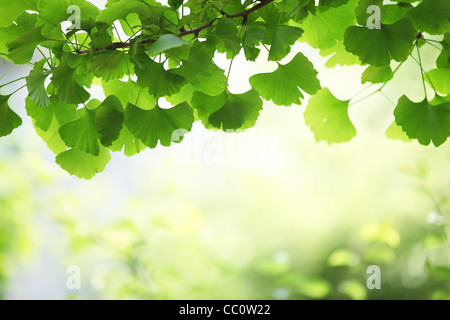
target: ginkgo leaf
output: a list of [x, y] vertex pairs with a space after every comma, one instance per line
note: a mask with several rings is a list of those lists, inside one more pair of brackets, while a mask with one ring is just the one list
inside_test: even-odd
[[381, 29], [369, 29], [365, 27], [358, 27], [354, 26], [348, 28], [345, 34], [344, 43], [346, 50], [358, 56], [364, 64], [368, 64], [379, 67], [390, 65], [391, 58], [399, 62], [405, 61], [408, 57], [411, 49], [416, 38], [416, 31], [410, 20], [405, 18], [391, 25], [381, 24]]
[[17, 38], [21, 35], [30, 31], [34, 29], [36, 25], [37, 19], [37, 14], [31, 14], [24, 12], [16, 18], [16, 23], [12, 24], [7, 27], [0, 27], [0, 52], [6, 54], [8, 53], [7, 43]]
[[113, 95], [109, 95], [103, 102], [96, 110], [95, 128], [100, 135], [100, 142], [105, 146], [110, 146], [119, 136], [121, 130], [123, 126], [124, 116], [124, 112], [123, 107], [119, 99]]
[[425, 78], [426, 81], [439, 92], [443, 94], [450, 94], [450, 68], [437, 68], [439, 69], [434, 69], [427, 72]]
[[60, 65], [53, 70], [52, 83], [54, 87], [58, 89], [57, 94], [60, 99], [70, 104], [76, 104], [85, 102], [89, 99], [90, 95], [77, 81], [75, 77], [75, 69], [70, 68], [67, 64], [67, 58], [61, 61]]
[[415, 103], [410, 100], [405, 95], [400, 98], [394, 111], [395, 121], [411, 139], [417, 139], [420, 144], [425, 145], [429, 145], [431, 141], [437, 147], [444, 143], [450, 135], [450, 102], [445, 102], [437, 105], [433, 105], [425, 99], [419, 103]]
[[221, 52], [228, 51], [236, 56], [238, 54], [241, 48], [241, 40], [238, 34], [238, 30], [234, 21], [226, 17], [219, 20], [216, 26], [215, 34], [223, 45], [225, 50], [220, 50]]
[[384, 5], [383, 7], [385, 14], [386, 15], [382, 18], [382, 22], [386, 24], [392, 24], [402, 19], [407, 13], [409, 11], [414, 7], [410, 4], [402, 2], [395, 4]]
[[124, 126], [121, 131], [119, 137], [114, 141], [110, 147], [111, 151], [122, 151], [123, 149], [125, 155], [129, 157], [133, 156], [139, 153], [148, 147], [144, 144], [143, 144], [141, 140], [133, 136], [133, 134], [128, 130], [126, 126]]
[[446, 33], [450, 32], [450, 4], [448, 0], [423, 0], [421, 3], [407, 13], [407, 17], [411, 18], [416, 28], [423, 31], [434, 35]]
[[349, 101], [343, 101], [336, 99], [327, 88], [323, 88], [317, 93], [309, 99], [308, 105], [304, 113], [305, 122], [311, 129], [314, 134], [316, 141], [325, 141], [329, 144], [350, 141], [356, 134], [356, 130], [349, 118], [348, 111]]
[[198, 41], [192, 48], [188, 59], [183, 61], [181, 67], [177, 68], [173, 72], [184, 77], [188, 83], [194, 86], [196, 90], [207, 94], [216, 95], [222, 92], [226, 87], [224, 71], [214, 64], [206, 48]]
[[123, 78], [122, 77], [126, 74], [133, 72], [133, 68], [126, 53], [122, 51], [104, 51], [94, 55], [92, 58], [89, 72], [94, 72], [95, 77], [101, 78], [106, 81]]
[[399, 125], [394, 121], [389, 127], [386, 131], [385, 134], [388, 139], [395, 140], [399, 140], [405, 142], [410, 142], [413, 140], [409, 139], [409, 138]]
[[180, 142], [178, 141], [173, 141], [172, 137], [179, 131], [185, 130], [190, 131], [194, 121], [193, 110], [187, 103], [183, 103], [169, 109], [163, 109], [158, 106], [151, 110], [143, 110], [131, 104], [127, 105], [125, 113], [125, 125], [134, 136], [142, 141], [147, 146], [151, 148], [155, 148], [159, 142], [164, 146], [170, 146], [172, 142]]
[[59, 129], [59, 132], [61, 137], [68, 147], [80, 150], [95, 156], [99, 155], [100, 150], [99, 143], [99, 135], [95, 127], [95, 115], [94, 111], [87, 110], [86, 108], [86, 112], [79, 118], [66, 124]]
[[183, 46], [190, 46], [191, 44], [190, 42], [186, 41], [175, 35], [171, 34], [164, 34], [157, 39], [154, 44], [152, 44], [148, 50], [149, 54], [152, 55], [156, 55], [165, 51]]
[[321, 88], [320, 83], [317, 77], [318, 72], [314, 68], [312, 64], [302, 53], [298, 53], [290, 62], [285, 65], [280, 64], [274, 72], [270, 73], [257, 74], [251, 77], [249, 81], [252, 87], [257, 90], [261, 97], [267, 100], [272, 100], [275, 104], [280, 105], [289, 106], [293, 104], [300, 104], [300, 98], [304, 98], [300, 89], [311, 95], [317, 92]]
[[361, 79], [362, 84], [369, 82], [372, 83], [385, 83], [387, 82], [393, 78], [393, 74], [392, 70], [390, 66], [378, 67], [370, 66], [366, 68], [366, 69], [363, 73]]
[[254, 126], [262, 108], [262, 102], [257, 91], [253, 89], [242, 94], [231, 94], [227, 90], [216, 96], [212, 96], [199, 92], [194, 92], [192, 99], [192, 106], [197, 109], [199, 117], [207, 128], [216, 128], [225, 131], [229, 130], [246, 129]]
[[126, 20], [127, 16], [131, 13], [136, 13], [142, 18], [151, 16], [150, 6], [146, 5], [143, 1], [129, 0], [118, 0], [120, 1], [110, 2], [112, 4], [100, 12], [96, 19], [99, 22], [103, 22], [110, 25], [115, 21], [121, 19]]
[[44, 71], [45, 60], [35, 63], [34, 68], [30, 71], [29, 75], [26, 79], [27, 87], [28, 91], [28, 95], [37, 105], [42, 106], [46, 106], [51, 102], [46, 92], [45, 87], [45, 81], [49, 74]]
[[342, 41], [346, 30], [350, 26], [354, 25], [356, 20], [354, 12], [357, 2], [356, 0], [351, 0], [346, 4], [335, 9], [323, 10], [318, 10], [315, 15], [309, 13], [308, 17], [299, 26], [305, 31], [300, 41], [306, 42], [314, 48], [327, 49], [335, 46], [337, 42]]
[[76, 105], [71, 104], [67, 104], [56, 97], [51, 97], [47, 106], [43, 107], [39, 106], [29, 97], [25, 99], [26, 104], [25, 105], [28, 115], [33, 118], [35, 122], [35, 126], [39, 127], [41, 130], [46, 131], [48, 130], [54, 118], [61, 125], [65, 124], [76, 119]]
[[125, 82], [120, 80], [112, 80], [107, 82], [102, 82], [102, 85], [105, 96], [116, 95], [119, 99], [122, 105], [125, 106], [129, 103], [136, 104], [137, 100], [137, 106], [142, 109], [147, 110], [153, 109], [156, 106], [157, 100], [152, 96], [148, 93], [148, 90], [144, 90], [134, 82], [131, 79]]
[[148, 57], [145, 53], [142, 53], [135, 57], [133, 61], [135, 65], [135, 72], [138, 78], [137, 81], [138, 85], [147, 89], [150, 94], [156, 98], [167, 96], [177, 93], [186, 82], [184, 78], [171, 70], [166, 70], [162, 64], [155, 62]]
[[36, 120], [33, 120], [33, 124], [37, 133], [41, 139], [45, 142], [47, 146], [53, 153], [58, 154], [67, 150], [67, 146], [61, 138], [59, 132], [60, 125], [54, 116], [49, 126], [45, 131], [43, 130], [35, 124]]
[[269, 53], [268, 60], [272, 61], [276, 61], [280, 60], [286, 56], [290, 51], [290, 46], [294, 44], [303, 34], [303, 30], [300, 28], [289, 26], [282, 25], [277, 28], [274, 33], [272, 44]]
[[353, 54], [346, 51], [344, 46], [342, 42], [337, 42], [335, 46], [331, 48], [327, 49], [323, 49], [320, 51], [320, 55], [325, 57], [330, 56], [328, 60], [325, 64], [326, 68], [331, 68], [340, 65], [356, 65], [361, 64], [359, 57]]
[[246, 26], [244, 35], [242, 39], [242, 42], [245, 56], [248, 61], [255, 61], [259, 54], [261, 50], [257, 46], [260, 42], [266, 35], [266, 27], [259, 25], [254, 25], [252, 26]]
[[436, 61], [436, 66], [439, 68], [450, 68], [450, 33], [448, 33], [444, 35], [444, 39], [440, 42], [443, 48], [441, 53]]
[[11, 41], [7, 44], [9, 52], [7, 57], [17, 64], [24, 64], [30, 61], [33, 56], [35, 50], [39, 43], [47, 39], [41, 35], [41, 31], [43, 26], [38, 26], [32, 30], [19, 36], [19, 37]]
[[0, 137], [6, 136], [10, 134], [13, 130], [19, 127], [22, 123], [22, 119], [9, 107], [8, 102], [10, 95], [5, 96], [0, 94]]
[[2, 12], [2, 19], [0, 19], [0, 27], [8, 26], [14, 22], [18, 16], [27, 10], [37, 10], [37, 6], [38, 0], [22, 0], [18, 1], [4, 0], [0, 0], [0, 12]]
[[111, 159], [110, 153], [108, 149], [102, 147], [97, 157], [93, 155], [76, 149], [71, 149], [63, 152], [56, 156], [56, 162], [59, 166], [70, 174], [87, 180], [92, 178], [98, 173], [103, 172], [107, 165]]

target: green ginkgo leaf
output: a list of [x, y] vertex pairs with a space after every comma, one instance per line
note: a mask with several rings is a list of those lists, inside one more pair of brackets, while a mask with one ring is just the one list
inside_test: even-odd
[[98, 157], [100, 151], [99, 140], [99, 134], [95, 127], [95, 112], [90, 110], [86, 109], [84, 114], [79, 118], [64, 125], [58, 130], [62, 139], [68, 147], [83, 151]]
[[11, 41], [7, 44], [9, 52], [7, 57], [17, 64], [24, 64], [30, 61], [38, 44], [46, 40], [46, 38], [40, 34], [43, 26], [38, 26], [32, 30], [21, 35], [17, 38]]
[[339, 65], [345, 66], [343, 65], [357, 65], [361, 63], [359, 57], [353, 54], [346, 51], [344, 46], [342, 42], [337, 42], [335, 46], [331, 48], [320, 50], [320, 54], [325, 57], [329, 56], [329, 58], [325, 65], [328, 69]]
[[405, 142], [410, 142], [412, 141], [406, 134], [402, 129], [402, 127], [400, 126], [394, 121], [388, 128], [385, 133], [385, 134], [388, 139], [395, 140], [399, 140]]
[[119, 99], [113, 95], [109, 95], [103, 102], [96, 110], [95, 128], [100, 135], [100, 142], [105, 146], [110, 146], [119, 136], [121, 130], [123, 126], [124, 116], [124, 110], [122, 105]]
[[60, 65], [53, 70], [52, 83], [55, 88], [57, 88], [57, 94], [60, 99], [70, 104], [75, 104], [82, 103], [88, 100], [91, 95], [85, 90], [83, 86], [79, 84], [76, 78], [75, 70], [68, 66], [66, 57], [61, 61]]
[[439, 69], [434, 69], [427, 72], [425, 78], [426, 81], [439, 92], [443, 94], [450, 94], [450, 68], [437, 68]]
[[125, 75], [133, 72], [133, 68], [126, 53], [122, 51], [103, 51], [94, 55], [92, 58], [89, 71], [94, 73], [95, 77], [101, 78], [106, 81], [122, 78]]
[[300, 41], [306, 42], [314, 48], [325, 49], [335, 47], [336, 43], [343, 40], [346, 29], [350, 26], [354, 25], [356, 21], [354, 11], [357, 4], [357, 0], [350, 0], [347, 4], [331, 9], [326, 10], [322, 9], [318, 10], [315, 14], [309, 14], [300, 26], [305, 31]]
[[361, 79], [361, 83], [363, 84], [368, 82], [373, 83], [386, 83], [393, 78], [393, 74], [392, 70], [390, 66], [378, 67], [370, 66], [366, 68], [366, 69], [363, 73]]
[[216, 95], [222, 92], [226, 87], [224, 71], [214, 64], [205, 46], [203, 46], [200, 42], [196, 42], [190, 52], [189, 58], [183, 61], [180, 67], [174, 70], [173, 72], [180, 75], [185, 78], [188, 83], [195, 87], [196, 90], [207, 94]]
[[98, 173], [103, 172], [107, 165], [111, 159], [110, 153], [108, 149], [102, 147], [99, 152], [98, 156], [93, 155], [76, 149], [71, 149], [63, 152], [56, 156], [56, 163], [63, 169], [69, 173], [83, 179], [90, 179]]
[[27, 87], [28, 91], [28, 95], [37, 105], [42, 106], [46, 106], [51, 102], [46, 92], [45, 85], [45, 81], [50, 73], [45, 72], [44, 68], [45, 60], [43, 60], [34, 64], [34, 68], [30, 71], [29, 75], [26, 79]]
[[280, 60], [286, 56], [290, 51], [290, 46], [294, 44], [303, 34], [303, 30], [300, 28], [289, 26], [282, 25], [277, 28], [274, 33], [272, 44], [269, 53], [268, 60], [272, 61], [276, 61]]
[[421, 3], [407, 13], [407, 16], [412, 19], [414, 24], [417, 29], [431, 34], [436, 35], [450, 32], [450, 2], [447, 0], [423, 0]]
[[47, 106], [43, 107], [39, 106], [29, 97], [24, 101], [26, 102], [25, 106], [28, 114], [34, 121], [35, 126], [39, 127], [41, 130], [46, 131], [48, 130], [54, 118], [60, 126], [65, 124], [76, 119], [76, 105], [71, 104], [67, 104], [56, 97], [51, 97]]
[[10, 134], [13, 130], [17, 128], [22, 124], [22, 120], [9, 106], [8, 101], [11, 96], [9, 95], [5, 96], [0, 94], [0, 137], [6, 136]]
[[171, 70], [165, 70], [164, 65], [151, 60], [145, 53], [141, 53], [134, 57], [133, 61], [135, 65], [135, 72], [137, 76], [137, 84], [143, 88], [147, 89], [150, 94], [156, 98], [172, 95], [180, 91], [181, 87], [186, 83], [183, 77]]
[[192, 106], [197, 109], [199, 117], [207, 128], [216, 128], [224, 131], [231, 130], [246, 129], [254, 126], [262, 108], [262, 101], [257, 91], [253, 89], [242, 94], [231, 94], [227, 90], [216, 96], [212, 96], [199, 92], [194, 92], [192, 99]]
[[285, 65], [280, 64], [274, 72], [270, 73], [256, 74], [249, 79], [251, 86], [260, 93], [261, 97], [267, 100], [272, 100], [275, 104], [280, 105], [289, 106], [293, 104], [300, 104], [300, 98], [303, 98], [302, 90], [311, 95], [317, 92], [321, 88], [320, 83], [317, 77], [318, 72], [314, 68], [312, 64], [302, 53], [298, 53], [290, 62]]
[[238, 30], [235, 22], [231, 19], [224, 17], [218, 21], [214, 35], [218, 38], [216, 38], [223, 46], [222, 52], [228, 51], [232, 54], [237, 55], [241, 48], [241, 40], [238, 34]]
[[0, 12], [2, 12], [2, 17], [0, 20], [0, 27], [8, 26], [14, 22], [18, 16], [27, 10], [37, 10], [37, 5], [40, 0], [22, 0], [18, 1], [4, 0], [0, 0]]
[[416, 31], [410, 20], [406, 18], [391, 25], [381, 24], [381, 29], [370, 29], [366, 27], [361, 27], [353, 26], [348, 28], [345, 34], [344, 43], [346, 50], [356, 55], [360, 58], [362, 63], [380, 67], [386, 66], [390, 64], [391, 59], [401, 62], [405, 61], [408, 57], [416, 37]]
[[112, 80], [107, 82], [102, 82], [102, 85], [105, 96], [114, 95], [118, 97], [122, 105], [125, 106], [129, 103], [136, 104], [137, 100], [137, 106], [142, 109], [147, 110], [153, 109], [156, 105], [157, 101], [154, 97], [149, 94], [148, 90], [144, 90], [135, 82], [131, 80], [126, 81], [116, 80]]
[[323, 88], [315, 95], [311, 97], [304, 113], [305, 122], [311, 129], [317, 141], [325, 141], [329, 144], [350, 141], [356, 134], [356, 130], [349, 117], [348, 112], [349, 101], [343, 101], [336, 99], [327, 88]]
[[135, 155], [146, 149], [147, 147], [141, 140], [137, 138], [128, 130], [126, 126], [123, 126], [119, 136], [112, 144], [109, 148], [114, 152], [123, 151], [126, 156], [130, 157]]
[[446, 102], [435, 105], [433, 105], [425, 99], [419, 103], [415, 103], [409, 100], [405, 95], [400, 98], [394, 111], [395, 121], [411, 139], [417, 139], [420, 144], [425, 145], [429, 145], [431, 141], [436, 147], [441, 145], [446, 141], [450, 134], [450, 102]]
[[96, 17], [96, 21], [105, 23], [109, 25], [115, 21], [120, 19], [125, 20], [129, 14], [134, 13], [138, 14], [140, 18], [145, 18], [151, 16], [150, 6], [146, 5], [143, 1], [135, 0], [118, 0], [120, 1], [109, 2], [111, 3], [108, 7], [101, 11], [99, 15]]
[[265, 39], [266, 33], [266, 27], [259, 25], [254, 25], [252, 26], [248, 26], [245, 28], [245, 32], [242, 39], [242, 42], [245, 56], [248, 61], [255, 61], [258, 56], [261, 50], [257, 47], [261, 40]]
[[151, 45], [148, 51], [150, 55], [156, 55], [165, 51], [183, 46], [188, 46], [192, 45], [190, 42], [186, 41], [179, 37], [175, 35], [171, 34], [167, 34], [160, 36], [155, 42], [155, 43]]
[[143, 110], [130, 103], [126, 106], [125, 117], [125, 125], [134, 136], [139, 139], [147, 146], [151, 148], [155, 148], [159, 142], [164, 146], [170, 146], [174, 142], [180, 142], [179, 140], [174, 141], [173, 136], [178, 137], [178, 132], [186, 132], [191, 130], [194, 120], [193, 109], [186, 103], [182, 103], [169, 109], [163, 109], [158, 106], [151, 110]]

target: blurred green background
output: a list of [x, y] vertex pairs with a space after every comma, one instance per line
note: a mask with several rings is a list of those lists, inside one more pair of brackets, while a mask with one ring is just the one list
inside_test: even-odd
[[[437, 148], [420, 146], [416, 143], [388, 140], [384, 133], [393, 120], [393, 105], [381, 95], [376, 95], [350, 108], [350, 116], [358, 131], [357, 137], [349, 143], [331, 146], [315, 142], [312, 134], [304, 124], [302, 113], [306, 104], [289, 108], [277, 107], [267, 102], [256, 127], [240, 134], [207, 133], [199, 124], [180, 146], [145, 151], [131, 158], [116, 153], [104, 173], [89, 181], [70, 176], [54, 163], [54, 156], [36, 134], [29, 120], [11, 135], [0, 140], [0, 298], [8, 299], [450, 299], [450, 258], [449, 227], [450, 194], [449, 143]], [[327, 86], [338, 98], [347, 99], [360, 89], [361, 67], [324, 68], [325, 59], [306, 46], [300, 45], [296, 48], [308, 55], [318, 69], [322, 86]], [[385, 90], [392, 101], [404, 94], [417, 102], [423, 98], [419, 67], [410, 59], [400, 70], [396, 79]], [[238, 56], [230, 78], [232, 92], [248, 91], [248, 75], [273, 70], [275, 65], [267, 63], [245, 63]], [[375, 264], [381, 269], [381, 290], [368, 290], [366, 268]], [[81, 271], [81, 290], [71, 290], [66, 286], [68, 266], [77, 265]], [[422, 49], [426, 69], [432, 68], [438, 51], [432, 47]], [[21, 116], [25, 116], [23, 96], [13, 96], [12, 107]], [[3, 61], [0, 66], [1, 74], [13, 67]], [[12, 73], [12, 77], [28, 73], [20, 68]], [[101, 90], [94, 88], [92, 94], [101, 97]], [[218, 64], [227, 69], [227, 63], [219, 59]]]

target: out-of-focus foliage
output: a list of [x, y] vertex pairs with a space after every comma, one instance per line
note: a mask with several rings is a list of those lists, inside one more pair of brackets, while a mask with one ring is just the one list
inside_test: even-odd
[[[445, 187], [434, 181], [427, 161], [419, 162], [416, 167], [405, 167], [403, 175], [410, 176], [411, 189], [417, 188], [417, 196], [430, 212], [424, 215], [419, 208], [409, 216], [399, 216], [394, 211], [389, 218], [378, 217], [347, 227], [345, 223], [339, 225], [321, 241], [305, 242], [302, 235], [287, 232], [289, 221], [258, 221], [258, 214], [263, 220], [266, 215], [263, 211], [246, 211], [246, 215], [239, 218], [233, 213], [223, 217], [218, 217], [219, 208], [208, 207], [209, 199], [204, 199], [197, 205], [177, 199], [177, 187], [162, 190], [154, 196], [129, 198], [119, 210], [127, 213], [105, 221], [78, 214], [85, 211], [83, 201], [74, 201], [71, 215], [64, 211], [55, 211], [54, 219], [63, 225], [64, 234], [70, 235], [70, 262], [77, 261], [83, 270], [83, 291], [69, 292], [69, 297], [81, 299], [97, 298], [132, 299], [450, 299], [450, 246], [447, 226], [450, 203]], [[381, 270], [381, 290], [370, 290], [366, 287], [367, 267], [377, 265]], [[284, 235], [272, 243], [260, 226], [270, 225]], [[246, 208], [256, 208], [256, 204], [240, 204]], [[229, 189], [223, 195], [234, 198]], [[154, 198], [161, 200], [157, 203], [152, 202]], [[388, 206], [380, 204], [380, 210]], [[344, 215], [341, 220], [349, 221]]]
[[35, 201], [39, 185], [43, 188], [51, 179], [47, 172], [43, 169], [41, 159], [34, 153], [19, 149], [16, 144], [11, 142], [5, 143], [0, 150], [0, 299], [4, 295], [7, 282], [12, 275], [14, 275], [14, 270], [18, 264], [29, 261], [30, 255], [36, 249], [35, 242], [37, 238], [35, 232], [37, 214]]

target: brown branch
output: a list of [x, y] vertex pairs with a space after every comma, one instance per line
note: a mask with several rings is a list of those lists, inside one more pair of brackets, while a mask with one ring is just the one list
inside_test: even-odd
[[[243, 19], [242, 24], [246, 24], [249, 15], [254, 12], [274, 1], [275, 0], [262, 0], [259, 4], [247, 10], [229, 15], [224, 12], [222, 14], [227, 17], [232, 19], [242, 17]], [[111, 44], [111, 45], [100, 47], [94, 49], [95, 51], [114, 50], [120, 48], [124, 48], [131, 47], [136, 44], [137, 45], [149, 45], [153, 44], [156, 40], [147, 40], [149, 41], [137, 42], [116, 42]], [[198, 36], [199, 32], [205, 29], [212, 27], [214, 23], [218, 18], [215, 18], [209, 22], [199, 27], [187, 30], [181, 29], [181, 32], [176, 36], [183, 37], [192, 34]], [[91, 52], [91, 48], [86, 50], [78, 50], [77, 53], [80, 54], [86, 54]]]

